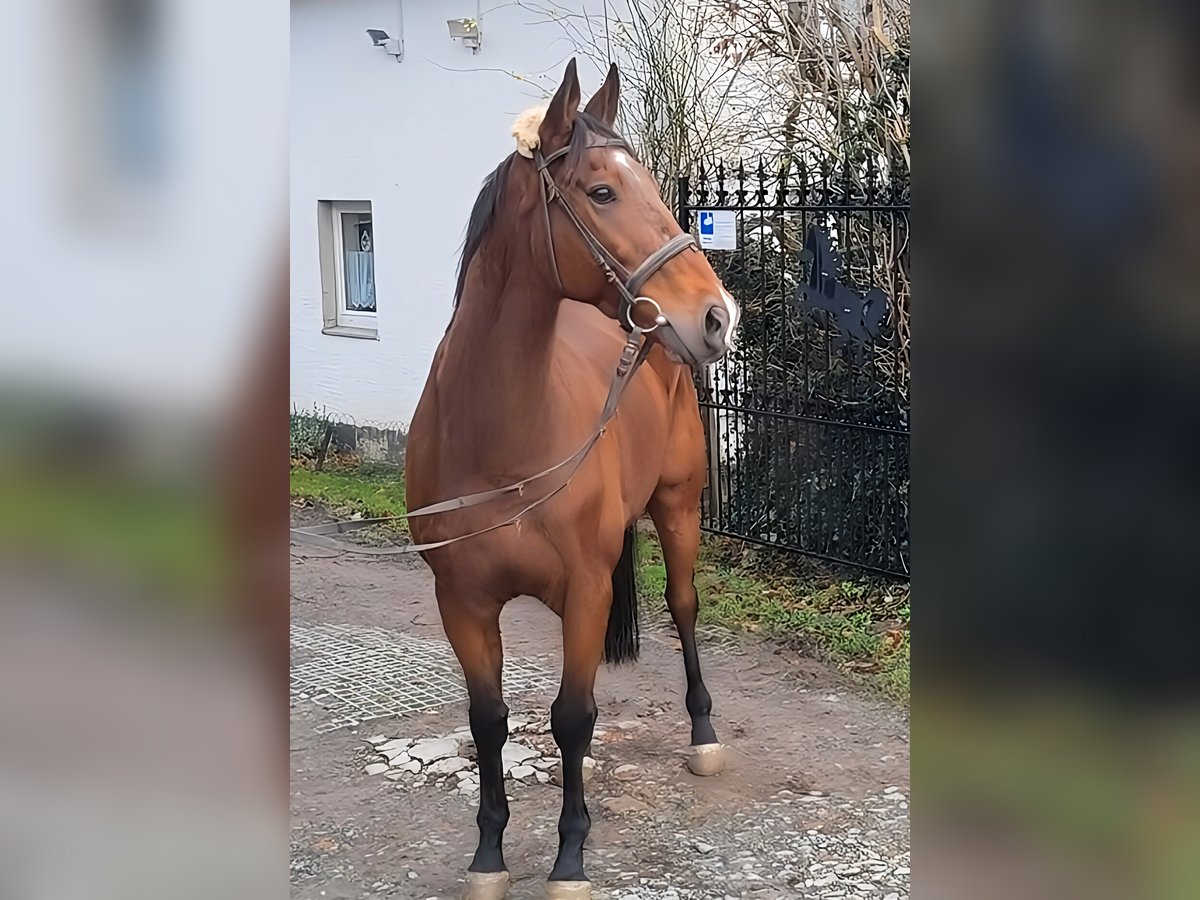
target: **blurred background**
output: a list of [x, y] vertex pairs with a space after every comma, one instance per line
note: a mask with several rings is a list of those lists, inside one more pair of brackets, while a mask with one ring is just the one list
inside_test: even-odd
[[1195, 897], [1200, 892], [1200, 735], [1196, 711], [1197, 546], [1200, 535], [1200, 483], [1195, 468], [1200, 376], [1198, 102], [1195, 4], [1018, 0], [1006, 3], [925, 1], [916, 9], [913, 78], [919, 137], [914, 172], [915, 221], [913, 515], [915, 677], [913, 711], [914, 897]]
[[[286, 725], [288, 6], [277, 0], [46, 0], [0, 7], [4, 258], [0, 336], [0, 897], [268, 897], [287, 891]], [[1195, 706], [1200, 484], [1195, 468], [1200, 421], [1200, 317], [1197, 302], [1200, 103], [1194, 4], [1174, 2], [924, 0], [917, 4], [913, 77], [918, 110], [914, 402], [913, 600], [918, 664], [913, 710], [915, 897], [1197, 897], [1200, 889], [1200, 724]]]
[[[286, 441], [286, 283], [288, 7], [283, 1], [49, 0], [2, 4], [0, 59], [3, 269], [0, 335], [0, 897], [266, 897], [286, 892], [286, 448], [270, 446], [271, 422]], [[276, 495], [263, 455], [280, 458]]]

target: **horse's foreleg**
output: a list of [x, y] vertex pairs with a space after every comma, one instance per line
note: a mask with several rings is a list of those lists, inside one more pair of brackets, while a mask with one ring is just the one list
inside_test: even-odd
[[467, 900], [500, 900], [507, 890], [508, 874], [502, 852], [503, 833], [509, 819], [509, 810], [503, 783], [501, 752], [508, 733], [507, 721], [508, 709], [503, 700], [501, 682], [503, 654], [498, 618], [503, 604], [493, 598], [468, 598], [446, 590], [438, 585], [437, 598], [445, 632], [464, 671], [469, 697], [469, 721], [477, 752], [480, 780], [480, 791], [478, 817], [479, 842], [467, 875]]
[[699, 497], [685, 485], [660, 488], [651, 499], [648, 509], [655, 524], [662, 547], [666, 572], [665, 598], [680, 638], [687, 684], [685, 701], [691, 722], [691, 750], [686, 761], [690, 770], [697, 775], [715, 775], [724, 768], [724, 754], [710, 720], [712, 701], [702, 677], [695, 636], [695, 627], [698, 611], [698, 596], [694, 583], [695, 566], [700, 542]]
[[602, 658], [608, 615], [612, 600], [611, 579], [605, 574], [593, 579], [576, 579], [563, 602], [563, 674], [559, 692], [551, 708], [551, 727], [562, 758], [563, 803], [559, 823], [559, 849], [547, 888], [547, 900], [591, 897], [590, 886], [583, 865], [583, 845], [590, 828], [590, 819], [584, 800], [583, 760], [592, 739], [597, 713], [593, 690], [597, 670]]

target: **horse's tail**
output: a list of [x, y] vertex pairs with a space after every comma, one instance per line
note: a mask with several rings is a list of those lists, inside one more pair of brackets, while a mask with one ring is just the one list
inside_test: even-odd
[[612, 575], [613, 601], [610, 611], [604, 646], [604, 658], [607, 663], [616, 664], [637, 660], [640, 648], [635, 556], [636, 536], [635, 526], [630, 526], [625, 532], [622, 553]]

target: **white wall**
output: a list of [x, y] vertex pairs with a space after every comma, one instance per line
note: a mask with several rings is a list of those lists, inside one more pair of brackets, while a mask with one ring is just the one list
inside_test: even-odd
[[[475, 55], [449, 37], [446, 19], [475, 16], [476, 4], [470, 0], [404, 0], [404, 59], [402, 63], [371, 44], [364, 29], [379, 28], [398, 35], [401, 0], [292, 0], [291, 237], [292, 401], [304, 409], [316, 404], [363, 422], [408, 421], [420, 396], [433, 354], [450, 317], [456, 265], [463, 231], [483, 178], [514, 148], [509, 129], [514, 117], [555, 87], [573, 50], [556, 23], [533, 24], [541, 16], [511, 4], [483, 13], [481, 51]], [[373, 209], [379, 341], [324, 335], [317, 236], [317, 200], [371, 200]], [[603, 61], [578, 60], [585, 97], [600, 86]], [[517, 80], [503, 70], [519, 73], [533, 81]]]

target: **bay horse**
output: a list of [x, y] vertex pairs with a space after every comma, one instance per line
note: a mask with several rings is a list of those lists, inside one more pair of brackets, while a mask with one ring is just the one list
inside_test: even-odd
[[[636, 659], [638, 646], [632, 527], [648, 510], [661, 540], [667, 575], [665, 597], [682, 642], [692, 743], [687, 765], [699, 775], [722, 770], [722, 750], [710, 721], [711, 700], [701, 676], [694, 631], [698, 605], [693, 573], [700, 540], [699, 502], [706, 475], [705, 439], [690, 367], [712, 363], [728, 352], [740, 310], [690, 236], [684, 234], [658, 194], [657, 184], [613, 127], [618, 107], [619, 77], [616, 65], [582, 111], [574, 59], [549, 105], [522, 115], [513, 128], [518, 148], [487, 177], [470, 216], [458, 273], [453, 317], [437, 350], [408, 435], [406, 478], [413, 540], [438, 545], [421, 552], [433, 572], [440, 619], [467, 680], [470, 726], [480, 763], [479, 842], [467, 874], [468, 900], [495, 900], [505, 895], [508, 879], [501, 839], [509, 819], [500, 754], [509, 732], [502, 685], [501, 609], [515, 596], [536, 596], [562, 619], [563, 655], [561, 686], [551, 708], [551, 729], [561, 754], [563, 796], [558, 853], [545, 890], [550, 899], [591, 897], [581, 852], [591, 824], [584, 800], [583, 762], [598, 714], [592, 691], [599, 663]], [[646, 341], [628, 373], [615, 415], [606, 424], [597, 417], [613, 398], [614, 373], [627, 338], [621, 328]]]

